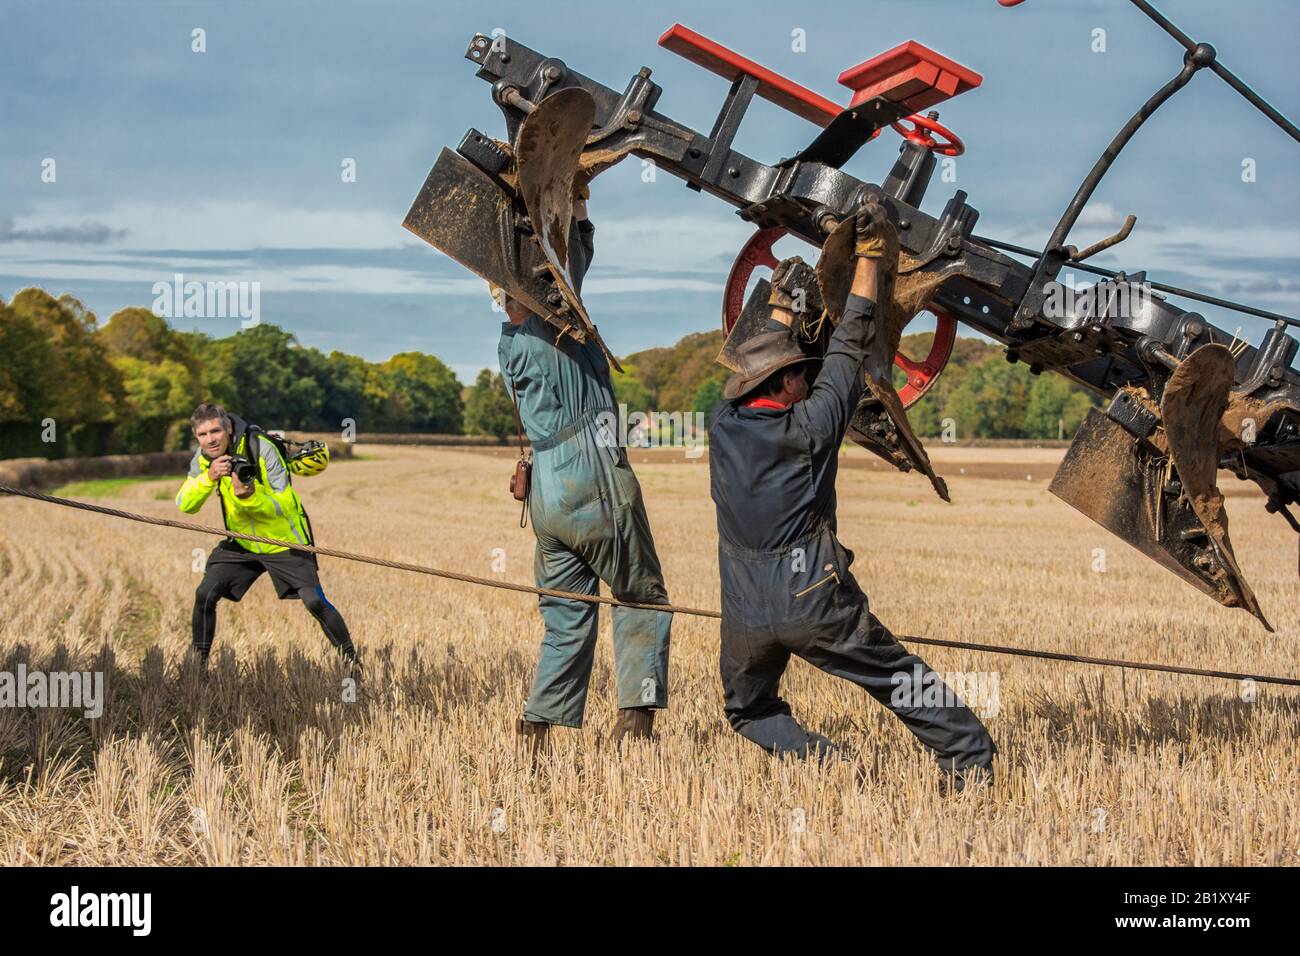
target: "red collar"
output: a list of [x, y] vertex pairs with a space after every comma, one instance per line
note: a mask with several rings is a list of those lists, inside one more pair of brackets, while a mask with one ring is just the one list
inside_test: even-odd
[[764, 408], [780, 410], [789, 407], [789, 405], [780, 403], [766, 397], [757, 397], [749, 400], [744, 403], [744, 407], [755, 408]]

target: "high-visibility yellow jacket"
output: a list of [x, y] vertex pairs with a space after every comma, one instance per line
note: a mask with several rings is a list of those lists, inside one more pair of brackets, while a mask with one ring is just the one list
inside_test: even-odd
[[[193, 457], [187, 477], [176, 497], [176, 505], [186, 514], [196, 514], [218, 486], [225, 529], [236, 532], [312, 545], [309, 523], [301, 502], [291, 484], [286, 463], [275, 446], [255, 433], [251, 436], [252, 454], [248, 450], [250, 437], [243, 422], [236, 419], [230, 454], [243, 456], [257, 462], [259, 476], [249, 497], [241, 499], [234, 494], [230, 477], [226, 475], [214, 483], [207, 472], [211, 462], [198, 450]], [[286, 547], [236, 539], [239, 545], [253, 553], [275, 553], [287, 551]]]

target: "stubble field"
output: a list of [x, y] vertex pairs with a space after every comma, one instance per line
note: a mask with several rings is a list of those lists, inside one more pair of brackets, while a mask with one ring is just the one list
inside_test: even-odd
[[[239, 606], [221, 602], [211, 672], [204, 683], [185, 664], [198, 560], [220, 539], [90, 515], [26, 500], [0, 499], [0, 669], [104, 671], [109, 695], [101, 718], [61, 709], [0, 708], [0, 865], [75, 864], [1285, 864], [1300, 864], [1300, 690], [1223, 681], [913, 646], [939, 672], [981, 672], [998, 690], [986, 722], [1001, 751], [994, 788], [942, 798], [931, 761], [891, 716], [857, 688], [794, 660], [782, 689], [799, 719], [854, 751], [854, 761], [819, 766], [774, 760], [730, 730], [722, 715], [715, 620], [679, 616], [674, 623], [669, 709], [657, 719], [657, 743], [615, 751], [612, 659], [606, 611], [584, 729], [556, 732], [557, 748], [534, 772], [513, 738], [542, 631], [533, 597], [322, 558], [324, 591], [346, 617], [369, 672], [353, 703], [323, 633], [296, 602], [279, 602], [262, 579]], [[839, 481], [840, 532], [876, 614], [897, 633], [1290, 676], [1300, 672], [1295, 535], [1226, 475], [1237, 556], [1278, 632], [1272, 636], [1242, 611], [1223, 610], [1047, 493], [1059, 450], [939, 449], [933, 455], [955, 504], [937, 501], [922, 478], [871, 466], [865, 451], [849, 450]], [[533, 541], [506, 489], [511, 459], [467, 450], [360, 445], [361, 458], [298, 483], [321, 545], [531, 584]], [[673, 603], [717, 607], [716, 533], [705, 466], [676, 452], [634, 453]], [[176, 479], [130, 484], [103, 504], [176, 519]], [[197, 520], [218, 527], [219, 508], [211, 501]]]

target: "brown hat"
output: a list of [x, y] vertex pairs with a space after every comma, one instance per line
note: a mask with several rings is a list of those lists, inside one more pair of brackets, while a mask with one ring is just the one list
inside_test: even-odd
[[821, 361], [820, 357], [810, 356], [803, 351], [788, 330], [761, 331], [747, 340], [736, 350], [736, 359], [739, 369], [730, 376], [723, 387], [723, 399], [734, 400], [742, 397], [759, 385], [771, 374], [796, 363]]

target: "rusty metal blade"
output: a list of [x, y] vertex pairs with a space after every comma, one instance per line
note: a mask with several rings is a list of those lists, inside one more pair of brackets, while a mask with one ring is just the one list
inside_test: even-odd
[[737, 353], [741, 345], [754, 335], [762, 331], [771, 311], [768, 302], [770, 294], [770, 283], [765, 279], [759, 279], [747, 300], [744, 309], [732, 328], [715, 360], [720, 364], [732, 371], [739, 371], [740, 366]]
[[1097, 409], [1091, 409], [1082, 423], [1048, 490], [1191, 585], [1228, 607], [1242, 606], [1240, 595], [1229, 583], [1229, 571], [1196, 514], [1182, 495], [1167, 492], [1167, 457], [1142, 443], [1116, 421]]
[[532, 265], [540, 264], [541, 254], [534, 243], [522, 242], [514, 226], [514, 198], [481, 170], [455, 151], [444, 148], [402, 223], [406, 229], [481, 277], [506, 290], [507, 294], [540, 316], [549, 315], [545, 300], [549, 285], [533, 273]]
[[945, 480], [936, 474], [921, 441], [914, 434], [902, 403], [889, 378], [883, 379], [868, 377], [866, 384], [871, 394], [883, 405], [897, 432], [898, 449], [910, 464], [926, 475], [937, 495], [945, 502], [951, 501]]
[[533, 226], [535, 235], [563, 296], [587, 327], [590, 323], [577, 291], [569, 260], [569, 239], [573, 210], [574, 182], [585, 140], [594, 122], [595, 104], [591, 94], [581, 88], [573, 87], [559, 90], [546, 97], [523, 121], [518, 132], [515, 154], [520, 193]]
[[520, 194], [534, 229], [534, 237], [557, 289], [568, 308], [564, 318], [571, 321], [574, 337], [583, 342], [588, 336], [594, 339], [614, 369], [622, 372], [622, 366], [605, 344], [582, 302], [571, 268], [569, 249], [570, 226], [573, 219], [574, 180], [578, 173], [583, 149], [595, 118], [595, 104], [592, 95], [582, 88], [571, 87], [556, 91], [543, 99], [521, 124], [514, 149]]
[[851, 286], [854, 269], [854, 257], [855, 225], [853, 217], [849, 217], [839, 223], [832, 231], [823, 244], [816, 268], [819, 289], [825, 309], [832, 322], [837, 324], [843, 313]]
[[1228, 404], [1229, 391], [1235, 380], [1235, 361], [1227, 346], [1210, 343], [1198, 349], [1181, 362], [1171, 375], [1164, 390], [1161, 411], [1173, 466], [1182, 485], [1182, 493], [1208, 533], [1223, 567], [1226, 585], [1238, 598], [1233, 606], [1242, 606], [1269, 627], [1256, 598], [1237, 562], [1229, 539], [1228, 519], [1216, 478], [1220, 458], [1219, 423]]

